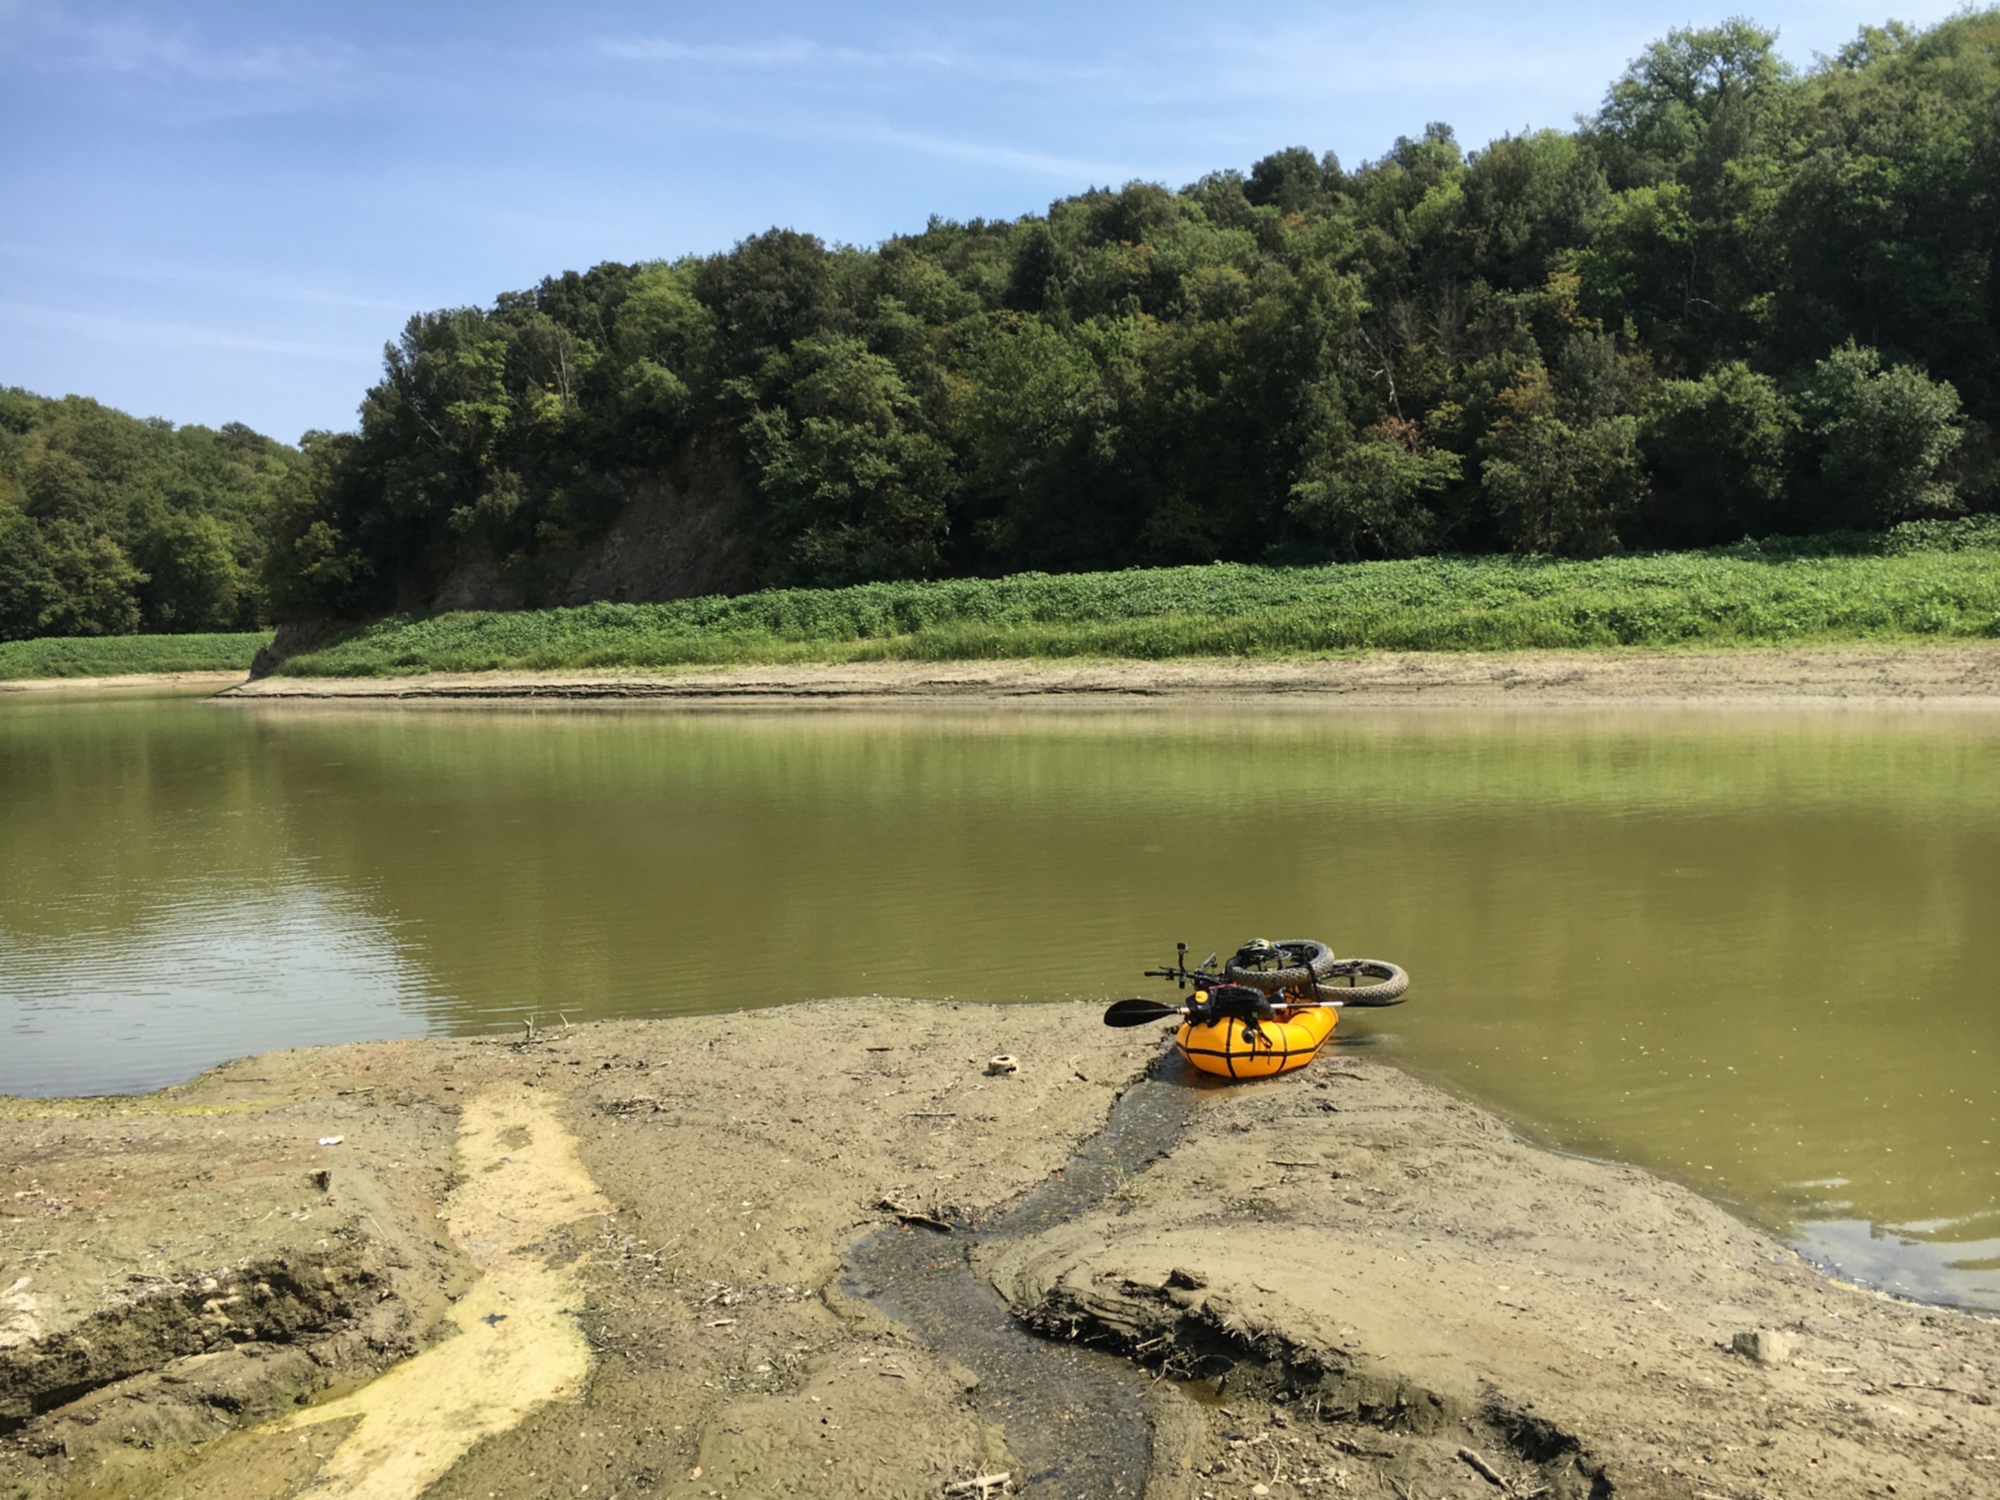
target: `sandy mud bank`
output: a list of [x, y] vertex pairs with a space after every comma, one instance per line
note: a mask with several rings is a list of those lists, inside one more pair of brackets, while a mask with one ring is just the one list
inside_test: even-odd
[[0, 679], [0, 694], [52, 694], [126, 691], [131, 692], [185, 692], [218, 691], [245, 684], [246, 674], [240, 671], [204, 671], [194, 672], [129, 674], [91, 677], [59, 677]]
[[1374, 704], [1657, 703], [1935, 702], [1991, 705], [2000, 701], [2000, 643], [1925, 647], [1841, 647], [1689, 653], [1667, 652], [1386, 653], [1314, 661], [1228, 660], [814, 664], [717, 670], [430, 674], [362, 679], [268, 677], [222, 693], [229, 700], [335, 700], [360, 702], [521, 700], [638, 701], [797, 706], [904, 701], [1129, 701], [1207, 699], [1306, 699]]
[[[0, 1102], [0, 1494], [12, 1496], [675, 1496], [1062, 1494], [1055, 1468], [1024, 1465], [978, 1355], [919, 1338], [859, 1294], [844, 1268], [887, 1232], [918, 1274], [976, 1272], [1051, 1355], [1096, 1344], [1137, 1384], [1136, 1405], [1074, 1417], [1143, 1424], [1146, 1459], [1129, 1492], [1158, 1496], [1847, 1496], [2000, 1494], [2000, 1325], [1842, 1287], [1703, 1200], [1634, 1170], [1541, 1152], [1485, 1113], [1355, 1051], [1268, 1084], [1217, 1090], [1159, 1068], [1159, 1034], [1103, 1029], [1092, 1006], [957, 1006], [872, 999], [688, 1020], [590, 1025], [522, 1041], [439, 1040], [269, 1053], [144, 1099]], [[975, 1226], [1084, 1170], [1085, 1152], [1138, 1103], [1170, 1123], [1165, 1154], [1009, 1235], [981, 1239]]]

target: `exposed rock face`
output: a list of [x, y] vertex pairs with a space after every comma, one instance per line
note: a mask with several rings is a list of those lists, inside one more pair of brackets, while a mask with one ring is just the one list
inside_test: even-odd
[[609, 529], [579, 548], [544, 553], [525, 566], [510, 566], [481, 544], [470, 544], [424, 606], [435, 611], [507, 609], [580, 605], [602, 601], [642, 603], [744, 591], [751, 582], [740, 520], [745, 494], [734, 467], [717, 454], [692, 453], [670, 470], [634, 476], [627, 481], [627, 503]]
[[751, 584], [738, 517], [741, 500], [733, 475], [718, 468], [696, 469], [680, 487], [666, 476], [649, 476], [635, 483], [624, 513], [605, 535], [581, 552], [557, 602], [572, 605], [595, 601], [645, 602], [741, 592]]
[[[480, 538], [466, 538], [441, 581], [431, 584], [419, 570], [399, 581], [396, 610], [416, 614], [577, 606], [598, 602], [643, 603], [743, 592], [754, 585], [743, 522], [747, 491], [735, 464], [721, 451], [694, 448], [665, 469], [626, 476], [626, 503], [610, 527], [578, 547], [548, 547], [530, 559], [507, 559]], [[255, 655], [251, 678], [266, 677], [288, 658], [310, 652], [364, 620], [311, 619], [279, 623], [274, 641]]]

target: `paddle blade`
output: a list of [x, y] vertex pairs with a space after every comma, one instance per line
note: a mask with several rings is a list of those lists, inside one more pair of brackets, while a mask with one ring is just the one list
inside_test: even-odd
[[1133, 1027], [1185, 1014], [1182, 1009], [1140, 998], [1115, 1001], [1105, 1012], [1104, 1023], [1111, 1027]]

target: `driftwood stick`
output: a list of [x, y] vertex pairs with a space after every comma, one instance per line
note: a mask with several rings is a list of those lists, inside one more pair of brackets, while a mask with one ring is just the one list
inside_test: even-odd
[[877, 1207], [890, 1213], [906, 1224], [916, 1224], [944, 1233], [952, 1233], [953, 1226], [948, 1222], [921, 1210], [910, 1208], [891, 1198], [886, 1197], [878, 1201]]
[[1513, 1488], [1507, 1479], [1478, 1453], [1468, 1447], [1460, 1447], [1457, 1451], [1457, 1456], [1483, 1478], [1493, 1485], [1511, 1493]]
[[968, 1480], [948, 1485], [945, 1490], [946, 1495], [974, 1495], [985, 1498], [997, 1490], [1004, 1492], [1012, 1486], [1010, 1472], [989, 1473], [983, 1469]]

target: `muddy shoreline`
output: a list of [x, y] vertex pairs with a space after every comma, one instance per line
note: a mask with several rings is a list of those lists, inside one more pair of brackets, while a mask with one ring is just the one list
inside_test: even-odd
[[692, 706], [809, 707], [903, 703], [1143, 704], [1225, 700], [1366, 705], [1492, 706], [1514, 704], [1658, 703], [1749, 704], [1844, 703], [1859, 707], [1887, 702], [1986, 707], [2000, 702], [2000, 644], [1923, 647], [1861, 647], [1685, 653], [1652, 652], [1382, 653], [1316, 660], [1199, 660], [1083, 662], [863, 663], [649, 673], [487, 673], [368, 679], [265, 678], [226, 691], [222, 701], [467, 702], [497, 701], [682, 703]]
[[0, 683], [0, 691], [39, 693], [214, 688], [218, 702], [392, 704], [574, 703], [813, 708], [918, 703], [928, 706], [1001, 703], [1128, 705], [1225, 700], [1305, 704], [1484, 706], [1543, 704], [1909, 706], [1989, 708], [2000, 702], [2000, 642], [1923, 646], [1838, 646], [1694, 652], [1375, 653], [1314, 660], [1032, 661], [824, 664], [641, 671], [445, 673], [362, 679], [270, 677], [247, 682], [232, 674], [180, 674], [155, 678], [53, 679]]
[[[847, 1262], [872, 1235], [908, 1236], [920, 1268], [962, 1266], [970, 1236], [923, 1225], [986, 1221], [1065, 1168], [1128, 1091], [1159, 1089], [1160, 1035], [1105, 1030], [1090, 1006], [982, 1006], [869, 999], [683, 1020], [590, 1024], [524, 1041], [429, 1040], [288, 1051], [245, 1060], [138, 1099], [0, 1101], [0, 1495], [246, 1497], [385, 1493], [383, 1475], [420, 1473], [434, 1497], [853, 1494], [934, 1497], [1000, 1472], [1042, 1494], [968, 1367], [842, 1286]], [[1170, 1151], [1028, 1230], [979, 1242], [972, 1272], [1049, 1341], [1097, 1347], [1138, 1372], [1148, 1496], [1791, 1496], [2000, 1494], [2000, 1323], [1844, 1287], [1695, 1194], [1637, 1170], [1540, 1151], [1488, 1113], [1372, 1059], [1363, 1046], [1277, 1081], [1192, 1094]], [[428, 1410], [422, 1392], [453, 1388], [451, 1371], [504, 1366], [514, 1383]], [[573, 1333], [586, 1353], [573, 1380], [552, 1350]], [[376, 1376], [418, 1371], [393, 1402]], [[989, 1075], [987, 1059], [1004, 1051], [1021, 1070]]]

